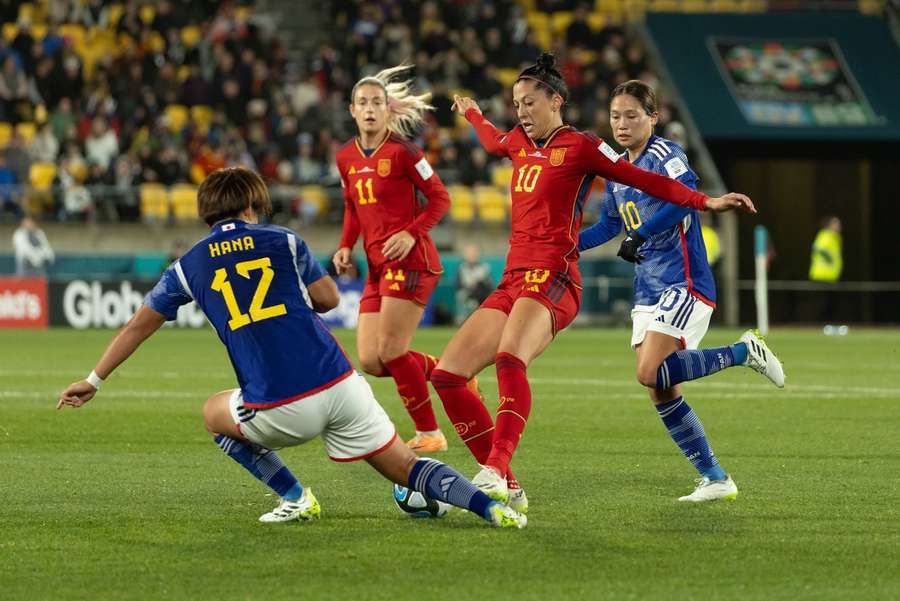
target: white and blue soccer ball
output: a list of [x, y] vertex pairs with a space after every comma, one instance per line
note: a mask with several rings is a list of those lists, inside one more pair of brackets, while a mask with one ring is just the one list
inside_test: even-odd
[[426, 496], [419, 492], [394, 484], [393, 487], [393, 497], [395, 502], [399, 509], [411, 517], [422, 518], [437, 518], [444, 517], [450, 510], [454, 506]]

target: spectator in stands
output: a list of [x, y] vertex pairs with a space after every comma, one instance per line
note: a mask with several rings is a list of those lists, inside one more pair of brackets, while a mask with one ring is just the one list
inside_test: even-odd
[[295, 180], [302, 184], [309, 184], [318, 183], [323, 174], [323, 165], [313, 155], [313, 142], [311, 134], [305, 133], [299, 136], [298, 150], [298, 154], [294, 164]]
[[17, 181], [21, 183], [25, 183], [29, 182], [29, 174], [31, 163], [32, 162], [27, 149], [26, 144], [19, 131], [14, 131], [5, 150], [6, 160], [7, 166], [15, 173]]
[[14, 171], [8, 167], [5, 153], [0, 152], [0, 202], [2, 202], [2, 206], [0, 206], [0, 217], [4, 216], [7, 212], [11, 213], [14, 217], [19, 218], [22, 214], [21, 202], [18, 184], [19, 180]]
[[118, 139], [115, 132], [110, 128], [105, 118], [101, 116], [96, 116], [93, 121], [90, 134], [85, 141], [86, 156], [88, 161], [100, 166], [104, 171], [108, 170], [113, 160], [119, 154], [119, 148]]
[[23, 120], [23, 110], [28, 101], [28, 81], [24, 72], [17, 63], [15, 56], [10, 53], [4, 58], [0, 67], [0, 121], [7, 121], [13, 123], [17, 123]]
[[53, 133], [52, 127], [49, 121], [45, 121], [40, 125], [37, 133], [29, 149], [32, 161], [36, 162], [55, 163], [59, 153], [60, 145], [58, 140]]
[[29, 216], [25, 216], [20, 223], [19, 227], [15, 230], [12, 239], [13, 244], [17, 276], [29, 277], [46, 276], [47, 268], [55, 261], [55, 255], [43, 230], [39, 228], [34, 219]]
[[580, 2], [573, 14], [573, 19], [566, 31], [566, 39], [567, 43], [570, 47], [575, 46], [586, 48], [591, 48], [594, 44], [595, 36], [587, 22], [589, 8], [586, 3]]
[[461, 183], [467, 185], [486, 184], [491, 182], [491, 170], [488, 164], [488, 155], [480, 145], [469, 150], [460, 178]]
[[456, 322], [458, 326], [493, 292], [494, 285], [489, 265], [480, 260], [480, 251], [477, 245], [469, 244], [463, 248], [463, 261], [460, 265], [456, 278]]

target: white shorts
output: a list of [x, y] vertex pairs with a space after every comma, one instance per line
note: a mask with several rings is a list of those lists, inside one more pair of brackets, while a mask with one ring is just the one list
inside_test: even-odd
[[696, 297], [689, 294], [685, 287], [666, 289], [655, 306], [636, 305], [632, 311], [633, 329], [631, 344], [633, 348], [642, 343], [647, 331], [659, 332], [680, 340], [683, 348], [696, 349], [708, 330], [713, 308]]
[[321, 435], [328, 455], [334, 461], [350, 461], [367, 458], [386, 448], [396, 438], [396, 429], [374, 396], [371, 387], [362, 376], [355, 372], [327, 389], [287, 404], [268, 409], [251, 409], [243, 406], [243, 398], [240, 389], [235, 389], [229, 400], [231, 414], [243, 436], [252, 442], [271, 449], [301, 445]]

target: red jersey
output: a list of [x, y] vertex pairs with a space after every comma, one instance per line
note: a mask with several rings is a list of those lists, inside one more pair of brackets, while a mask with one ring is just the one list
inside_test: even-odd
[[522, 128], [518, 127], [506, 133], [500, 132], [475, 109], [469, 109], [465, 115], [475, 128], [480, 141], [489, 153], [510, 157], [513, 169], [511, 184], [511, 231], [506, 270], [540, 268], [569, 273], [579, 283], [577, 241], [583, 214], [583, 206], [596, 176], [622, 183], [678, 205], [705, 211], [706, 195], [695, 191], [670, 178], [638, 168], [623, 159], [606, 143], [591, 133], [577, 131], [565, 125], [555, 129], [540, 146], [530, 139]]
[[[441, 274], [442, 268], [437, 250], [428, 232], [443, 216], [449, 208], [450, 198], [441, 180], [431, 167], [420, 148], [396, 134], [389, 134], [383, 142], [367, 157], [356, 138], [344, 145], [336, 156], [344, 194], [345, 208], [343, 232], [339, 247], [353, 247], [361, 231], [370, 269], [378, 270], [387, 264], [412, 270], [424, 270]], [[390, 261], [380, 252], [384, 243], [391, 235], [406, 229], [417, 241], [405, 259]], [[421, 190], [427, 199], [427, 205], [423, 210], [418, 201], [416, 191]]]

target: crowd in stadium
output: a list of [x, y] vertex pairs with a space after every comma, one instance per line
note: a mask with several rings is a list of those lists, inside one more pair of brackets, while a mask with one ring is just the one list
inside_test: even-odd
[[[433, 124], [418, 139], [447, 184], [490, 184], [494, 165], [477, 143], [469, 127], [450, 110], [453, 93], [464, 89], [478, 99], [497, 126], [513, 126], [509, 87], [524, 64], [530, 63], [548, 43], [559, 58], [572, 94], [566, 113], [567, 122], [608, 138], [608, 96], [614, 85], [635, 77], [656, 85], [643, 48], [620, 27], [590, 13], [590, 4], [548, 0], [535, 3], [538, 10], [529, 13], [513, 0], [453, 3], [388, 0], [379, 3], [350, 0], [329, 3], [332, 39], [318, 46], [303, 65], [288, 62], [287, 41], [254, 19], [252, 3], [172, 0], [155, 3], [43, 1], [28, 4], [0, 2], [3, 32], [0, 42], [0, 191], [5, 219], [31, 213], [47, 219], [138, 219], [150, 210], [138, 195], [140, 184], [196, 184], [218, 167], [241, 164], [257, 169], [272, 187], [277, 210], [309, 219], [322, 212], [322, 207], [303, 202], [300, 185], [338, 186], [334, 153], [354, 132], [347, 108], [350, 90], [355, 80], [380, 68], [410, 61], [416, 65], [417, 87], [433, 91]], [[660, 129], [667, 137], [683, 140], [683, 130], [665, 103], [660, 113]]]

